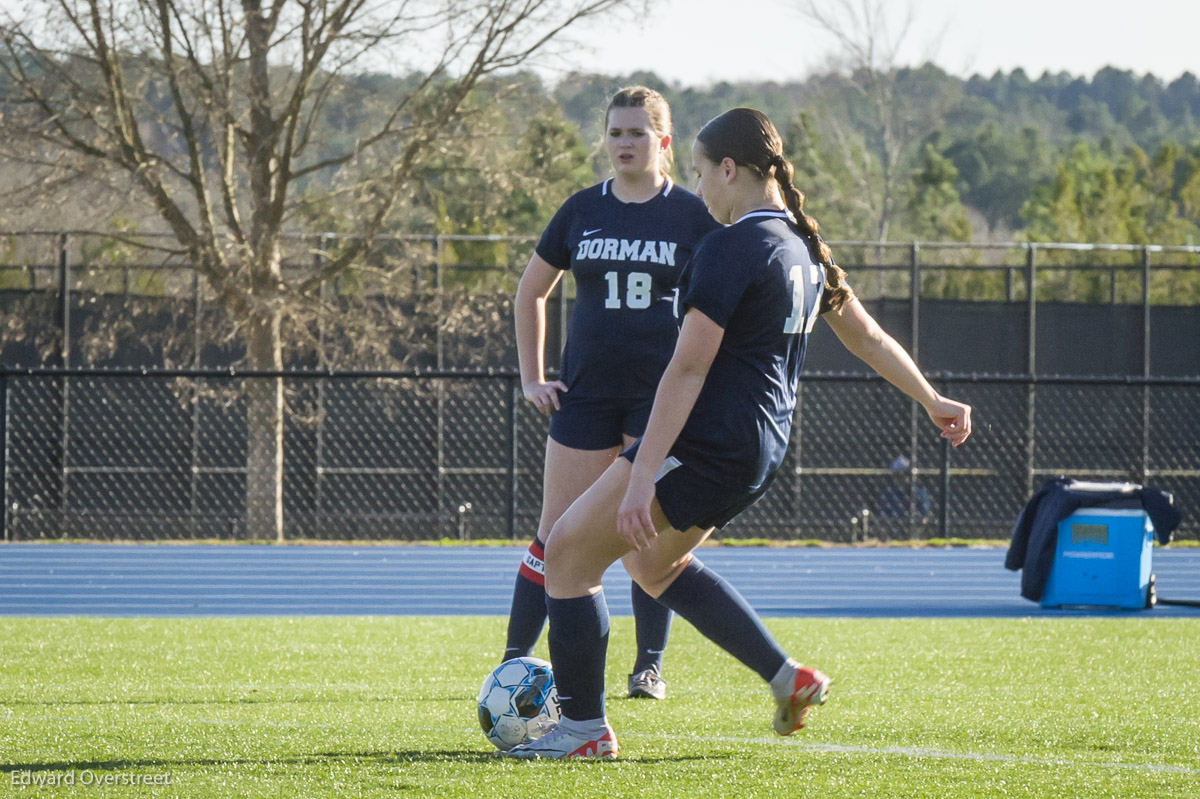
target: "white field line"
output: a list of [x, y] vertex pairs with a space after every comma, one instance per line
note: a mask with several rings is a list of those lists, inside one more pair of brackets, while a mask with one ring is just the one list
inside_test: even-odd
[[[878, 747], [798, 742], [769, 737], [647, 735], [632, 733], [626, 737], [665, 740], [696, 741], [721, 743], [783, 745], [818, 753], [900, 756], [921, 759], [944, 759], [965, 761], [1076, 767], [1083, 766], [1112, 769], [1192, 775], [1200, 774], [1200, 769], [1166, 764], [1147, 764], [1049, 758], [969, 752], [956, 752], [918, 747]], [[142, 718], [141, 721], [155, 721], [174, 726], [184, 723], [230, 727], [247, 726], [278, 728], [326, 728], [334, 725], [309, 722], [275, 722], [258, 719], [225, 719], [207, 718], [185, 719], [171, 718]], [[23, 719], [67, 721], [84, 724], [94, 719], [45, 713], [22, 714]], [[7, 716], [10, 720], [13, 714], [10, 708]]]
[[[1101, 768], [1200, 775], [1200, 768], [1163, 764], [1128, 763], [1104, 761], [1076, 760], [971, 752], [958, 752], [916, 747], [880, 747], [798, 742], [765, 737], [742, 738], [733, 736], [697, 736], [645, 735], [646, 738], [733, 743], [770, 744], [791, 746], [811, 752], [838, 754], [886, 755], [926, 759], [945, 759], [969, 761], [1029, 764], [1045, 766], [1084, 766]], [[640, 737], [635, 734], [628, 737]]]

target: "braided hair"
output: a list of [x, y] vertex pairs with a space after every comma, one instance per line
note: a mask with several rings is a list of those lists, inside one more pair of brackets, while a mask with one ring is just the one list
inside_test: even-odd
[[747, 108], [735, 108], [712, 119], [703, 127], [697, 136], [706, 156], [716, 164], [727, 157], [736, 163], [752, 170], [764, 179], [775, 179], [787, 208], [793, 216], [797, 228], [806, 241], [815, 258], [825, 267], [825, 282], [820, 311], [839, 310], [854, 296], [847, 282], [845, 272], [834, 262], [830, 248], [820, 237], [818, 221], [803, 211], [805, 196], [793, 183], [794, 167], [783, 153], [783, 141], [772, 122], [762, 112]]

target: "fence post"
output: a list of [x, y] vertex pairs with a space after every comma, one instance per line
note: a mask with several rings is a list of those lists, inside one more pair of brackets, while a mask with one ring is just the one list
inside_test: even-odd
[[[59, 240], [58, 266], [59, 274], [59, 319], [62, 338], [60, 350], [60, 364], [63, 369], [69, 368], [71, 356], [70, 291], [69, 234], [61, 233]], [[60, 400], [61, 426], [59, 431], [60, 481], [59, 505], [61, 515], [60, 528], [65, 534], [68, 503], [69, 427], [70, 409], [69, 378], [64, 374], [60, 379]]]
[[1034, 244], [1026, 244], [1027, 333], [1027, 373], [1030, 378], [1026, 392], [1025, 449], [1026, 470], [1025, 479], [1025, 497], [1032, 496], [1035, 480], [1035, 472], [1036, 394], [1034, 378], [1036, 370], [1036, 250]]
[[949, 511], [951, 491], [951, 447], [948, 439], [942, 439], [941, 489], [942, 498], [939, 522], [939, 538], [949, 539]]
[[443, 259], [443, 245], [439, 234], [434, 240], [434, 289], [436, 297], [436, 306], [438, 310], [438, 320], [435, 325], [436, 368], [440, 371], [445, 370], [444, 355], [444, 327], [442, 321], [445, 310], [443, 306], [444, 294]]
[[[1142, 245], [1142, 345], [1142, 372], [1144, 378], [1149, 378], [1151, 374], [1150, 256], [1148, 246]], [[1142, 386], [1142, 425], [1141, 478], [1139, 482], [1144, 485], [1148, 484], [1150, 473], [1150, 465], [1149, 461], [1151, 412], [1150, 401], [1150, 387], [1148, 383]]]
[[508, 379], [510, 384], [508, 417], [508, 425], [510, 440], [510, 469], [508, 485], [508, 538], [515, 540], [517, 535], [519, 442], [518, 415], [518, 409], [523, 398], [521, 383], [519, 375]]
[[[323, 517], [323, 465], [326, 379], [321, 378], [316, 381], [316, 412], [313, 515], [314, 531]], [[328, 303], [328, 280], [321, 280], [318, 289], [318, 320], [317, 365], [322, 372], [328, 370], [325, 356], [326, 328], [326, 307]], [[325, 264], [327, 241], [335, 235], [331, 233], [323, 233], [317, 237], [313, 267], [318, 274]]]
[[0, 524], [3, 528], [4, 542], [10, 542], [8, 488], [8, 465], [7, 461], [8, 449], [8, 375], [7, 371], [0, 370]]
[[794, 417], [797, 421], [793, 425], [789, 449], [794, 460], [792, 470], [792, 529], [789, 538], [793, 537], [801, 530], [801, 508], [803, 497], [803, 436], [806, 419], [804, 411], [804, 393], [805, 381], [802, 377], [796, 385], [796, 403]]
[[[200, 410], [203, 384], [200, 378], [194, 378], [190, 381], [191, 387], [189, 504], [189, 527], [192, 538], [196, 538], [198, 533], [199, 499]], [[199, 272], [193, 264], [192, 275], [193, 305], [193, 340], [192, 369], [199, 369], [201, 365], [201, 352], [200, 321], [202, 310], [202, 298]]]
[[[200, 443], [200, 409], [204, 383], [201, 377], [191, 379], [190, 459], [189, 494], [189, 527], [193, 538], [197, 538], [198, 530], [199, 507]], [[199, 368], [198, 361], [193, 367]]]
[[919, 353], [921, 277], [920, 248], [919, 242], [914, 241], [911, 245], [910, 254], [910, 298], [911, 352], [913, 359], [917, 360]]
[[202, 292], [199, 272], [193, 265], [192, 276], [193, 304], [193, 367], [199, 368], [201, 360], [201, 347], [200, 323], [202, 310]]
[[[910, 466], [907, 477], [907, 523], [910, 539], [916, 539], [918, 527], [916, 523], [916, 498], [918, 467], [919, 423], [919, 404], [914, 400], [910, 400], [909, 441], [909, 458]], [[911, 356], [915, 362], [919, 357], [921, 272], [919, 243], [915, 241], [911, 243], [910, 256], [910, 298]]]
[[[435, 496], [434, 501], [435, 529], [438, 538], [442, 537], [443, 528], [445, 481], [445, 425], [446, 389], [444, 376], [436, 379], [435, 463]], [[434, 289], [439, 311], [438, 320], [435, 324], [436, 368], [441, 373], [444, 369], [443, 334], [442, 321], [443, 280], [442, 265], [442, 240], [440, 235], [434, 238], [433, 245], [435, 258], [434, 265]]]
[[70, 353], [70, 270], [68, 249], [69, 245], [69, 234], [61, 233], [59, 239], [58, 265], [59, 279], [59, 299], [58, 318], [61, 335], [60, 349], [59, 353], [60, 365], [64, 368], [69, 367]]

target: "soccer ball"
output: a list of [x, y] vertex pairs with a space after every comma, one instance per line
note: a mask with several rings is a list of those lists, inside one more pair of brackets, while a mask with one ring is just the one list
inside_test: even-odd
[[536, 658], [520, 657], [503, 662], [484, 679], [477, 700], [478, 719], [485, 735], [491, 743], [505, 752], [515, 746], [542, 737], [560, 716], [559, 700], [550, 663]]

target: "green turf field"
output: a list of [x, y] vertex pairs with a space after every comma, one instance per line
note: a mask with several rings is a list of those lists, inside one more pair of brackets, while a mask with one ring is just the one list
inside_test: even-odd
[[834, 680], [829, 703], [813, 712], [808, 728], [786, 740], [770, 733], [767, 691], [758, 678], [677, 621], [665, 665], [671, 696], [663, 703], [622, 698], [633, 649], [631, 619], [615, 618], [609, 660], [609, 714], [622, 744], [622, 758], [612, 763], [514, 762], [495, 758], [475, 722], [474, 696], [503, 639], [503, 618], [303, 618], [263, 619], [0, 619], [0, 796], [433, 797], [958, 797], [1200, 797], [1200, 621], [1167, 619], [853, 620], [770, 619], [769, 625], [789, 651], [828, 672]]

